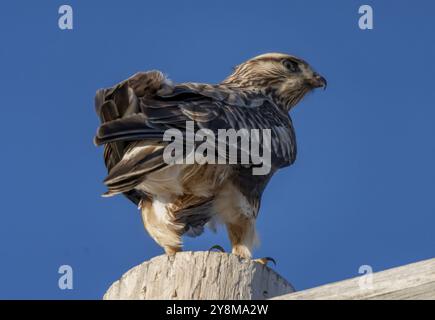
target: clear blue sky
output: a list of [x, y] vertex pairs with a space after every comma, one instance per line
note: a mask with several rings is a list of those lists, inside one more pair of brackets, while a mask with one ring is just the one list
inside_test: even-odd
[[[101, 182], [105, 175], [101, 148], [94, 147], [92, 139], [98, 124], [93, 105], [94, 92], [101, 87], [109, 86], [141, 70], [160, 69], [176, 81], [219, 82], [231, 71], [231, 67], [257, 54], [274, 51], [290, 53], [304, 58], [328, 80], [328, 89], [309, 95], [292, 113], [297, 134], [299, 155], [295, 165], [278, 172], [266, 190], [258, 222], [261, 244], [254, 256], [273, 256], [278, 262], [276, 269], [299, 290], [358, 275], [359, 265], [368, 264], [376, 271], [435, 256], [435, 86], [434, 3], [430, 1], [186, 1], [69, 1], [74, 10], [74, 31], [60, 31], [57, 25], [59, 1], [19, 1], [2, 3], [0, 23], [1, 147], [0, 298], [101, 298], [108, 286], [130, 268], [163, 252], [144, 231], [139, 213], [133, 205], [123, 197], [104, 199], [99, 195], [106, 190]], [[220, 229], [217, 236], [209, 232], [200, 238], [185, 240], [185, 250], [205, 250], [216, 243], [230, 249], [225, 230]], [[374, 10], [374, 30], [364, 32], [358, 28], [358, 7], [370, 3]], [[59, 265], [70, 264], [74, 271], [74, 289], [63, 291], [57, 287]]]

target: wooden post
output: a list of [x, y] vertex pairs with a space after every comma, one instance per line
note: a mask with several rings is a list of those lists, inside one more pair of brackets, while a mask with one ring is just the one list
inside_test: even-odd
[[422, 299], [435, 300], [435, 258], [394, 268], [387, 270], [342, 281], [282, 296], [274, 297], [274, 300], [310, 300], [314, 299], [319, 300], [370, 300], [374, 299], [387, 300], [409, 300]]
[[294, 292], [293, 287], [283, 278], [268, 267], [254, 261], [240, 258], [234, 255], [220, 252], [181, 252], [172, 257], [164, 255], [156, 257], [137, 266], [132, 268], [110, 287], [102, 299], [108, 300], [127, 299], [141, 300], [148, 299], [257, 299], [262, 300], [289, 293]]

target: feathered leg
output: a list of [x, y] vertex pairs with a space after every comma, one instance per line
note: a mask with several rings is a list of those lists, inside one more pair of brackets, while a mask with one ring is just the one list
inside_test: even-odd
[[239, 217], [236, 221], [230, 223], [226, 223], [226, 225], [232, 246], [232, 253], [241, 257], [250, 259], [252, 256], [252, 250], [257, 240], [255, 226], [255, 219], [252, 219], [243, 217]]
[[164, 207], [159, 208], [150, 201], [141, 201], [140, 207], [145, 228], [150, 235], [164, 250], [166, 254], [173, 255], [181, 250], [182, 245], [181, 236], [184, 229], [184, 225], [175, 224], [165, 218], [163, 211]]

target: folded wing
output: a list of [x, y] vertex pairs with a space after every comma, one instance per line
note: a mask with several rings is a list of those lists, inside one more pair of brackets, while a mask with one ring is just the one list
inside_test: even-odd
[[[196, 129], [208, 129], [217, 135], [219, 129], [261, 129], [270, 129], [271, 135], [270, 145], [262, 140], [263, 147], [270, 148], [272, 156], [272, 166], [277, 168], [289, 165], [294, 162], [296, 155], [296, 144], [294, 131], [290, 118], [274, 105], [264, 96], [259, 93], [247, 90], [234, 89], [221, 85], [211, 85], [191, 83], [171, 85], [159, 71], [140, 73], [112, 88], [100, 90], [96, 97], [96, 109], [102, 123], [94, 140], [97, 145], [105, 144], [104, 157], [109, 174], [105, 181], [111, 193], [124, 192], [132, 201], [137, 202], [140, 197], [133, 189], [148, 173], [164, 168], [167, 164], [163, 160], [163, 149], [167, 143], [162, 141], [166, 129], [179, 129], [184, 133], [187, 121], [194, 121]], [[132, 151], [139, 141], [148, 141], [153, 148], [143, 148]]]

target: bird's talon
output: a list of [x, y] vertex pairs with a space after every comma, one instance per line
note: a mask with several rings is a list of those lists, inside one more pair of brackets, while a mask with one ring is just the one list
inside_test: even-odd
[[215, 245], [211, 247], [208, 251], [218, 250], [219, 251], [224, 253], [226, 252], [224, 248], [222, 246], [218, 245]]
[[255, 259], [253, 260], [259, 263], [267, 266], [267, 264], [269, 261], [273, 263], [274, 265], [275, 266], [276, 266], [276, 262], [273, 258], [269, 257], [262, 257], [264, 258]]

